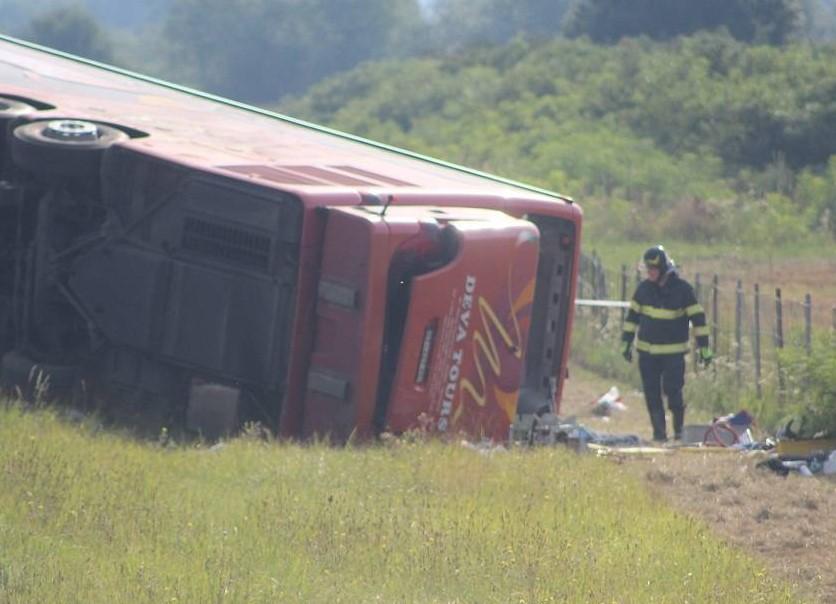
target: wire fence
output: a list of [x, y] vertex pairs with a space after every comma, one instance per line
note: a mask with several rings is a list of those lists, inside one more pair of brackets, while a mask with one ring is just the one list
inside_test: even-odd
[[[791, 348], [811, 354], [814, 334], [830, 331], [836, 343], [836, 304], [824, 302], [817, 307], [811, 294], [806, 294], [803, 300], [787, 299], [780, 288], [763, 288], [758, 284], [714, 274], [707, 275], [697, 272], [682, 272], [682, 276], [692, 284], [698, 300], [705, 310], [712, 348], [719, 361], [733, 370], [737, 387], [752, 387], [760, 398], [765, 387], [781, 393], [785, 387], [779, 352]], [[582, 254], [577, 299], [590, 301], [576, 306], [576, 320], [596, 322], [604, 339], [611, 338], [616, 347], [626, 315], [626, 305], [643, 276], [639, 270], [623, 265], [617, 270], [606, 269], [595, 252], [590, 255]], [[691, 360], [696, 366], [698, 356], [692, 353]], [[615, 301], [605, 305], [594, 301]]]

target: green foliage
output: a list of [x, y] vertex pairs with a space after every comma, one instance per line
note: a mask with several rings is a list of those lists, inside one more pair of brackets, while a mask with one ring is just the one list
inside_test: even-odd
[[213, 92], [246, 100], [265, 101], [300, 91], [327, 75], [355, 66], [361, 61], [388, 56], [404, 56], [414, 48], [418, 33], [414, 28], [421, 22], [417, 0], [345, 0], [337, 5], [329, 0], [313, 0], [305, 2], [289, 0], [175, 0], [163, 27], [169, 61], [174, 68], [169, 77], [184, 78]]
[[818, 42], [836, 39], [836, 1], [832, 0], [802, 0], [802, 4], [805, 34], [810, 40]]
[[785, 349], [781, 356], [788, 378], [787, 385], [787, 396], [792, 403], [791, 410], [803, 417], [810, 432], [822, 432], [836, 437], [836, 338], [830, 334], [818, 336], [809, 355], [802, 349]]
[[0, 0], [0, 30], [14, 34], [19, 33], [29, 21], [47, 12], [69, 6], [82, 7], [95, 16], [103, 25], [128, 28], [135, 28], [163, 18], [173, 0], [120, 0], [116, 2], [109, 0]]
[[429, 24], [433, 50], [444, 52], [456, 51], [476, 45], [503, 44], [518, 36], [530, 38], [553, 38], [559, 35], [564, 18], [573, 0], [437, 0], [433, 5], [432, 15]]
[[796, 190], [798, 198], [803, 207], [811, 227], [820, 227], [836, 235], [836, 156], [830, 158], [830, 160], [825, 168], [820, 170], [808, 169], [802, 172], [799, 178]]
[[790, 589], [766, 574], [761, 564], [716, 539], [705, 526], [667, 508], [633, 477], [607, 461], [554, 448], [497, 452], [488, 456], [453, 444], [395, 441], [386, 446], [341, 449], [269, 443], [246, 437], [218, 449], [165, 447], [128, 441], [87, 426], [66, 425], [49, 413], [23, 413], [18, 407], [0, 407], [0, 601], [7, 602], [422, 602], [794, 602]]
[[768, 194], [765, 198], [750, 203], [736, 216], [737, 222], [735, 231], [739, 241], [750, 246], [769, 247], [787, 246], [797, 241], [804, 239], [808, 230], [804, 216], [798, 212], [791, 200], [779, 194]]
[[113, 44], [108, 35], [101, 27], [93, 15], [81, 5], [71, 5], [53, 9], [32, 19], [24, 33], [24, 37], [39, 44], [103, 62], [113, 62], [114, 56]]
[[116, 3], [111, 0], [74, 0], [83, 4], [104, 23], [115, 27], [131, 29], [151, 24], [162, 20], [175, 0], [120, 0]]
[[635, 0], [627, 3], [622, 0], [582, 0], [575, 4], [566, 24], [566, 31], [573, 36], [585, 35], [597, 42], [616, 42], [625, 37], [648, 36], [655, 39], [664, 40], [705, 30], [727, 29], [735, 38], [748, 42], [779, 44], [786, 42], [800, 27], [802, 14], [800, 2], [796, 0], [703, 0], [696, 2], [689, 0]]

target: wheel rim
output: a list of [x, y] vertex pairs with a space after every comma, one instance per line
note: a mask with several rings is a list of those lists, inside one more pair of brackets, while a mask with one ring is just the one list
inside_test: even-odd
[[43, 132], [44, 136], [51, 139], [68, 142], [85, 142], [98, 140], [99, 136], [99, 128], [95, 123], [81, 120], [54, 120], [47, 123], [46, 127]]

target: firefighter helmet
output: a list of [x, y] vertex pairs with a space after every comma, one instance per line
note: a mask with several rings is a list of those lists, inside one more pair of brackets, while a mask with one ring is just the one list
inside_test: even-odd
[[664, 248], [661, 244], [648, 249], [644, 254], [643, 257], [644, 264], [649, 268], [658, 268], [663, 276], [670, 267], [670, 261]]

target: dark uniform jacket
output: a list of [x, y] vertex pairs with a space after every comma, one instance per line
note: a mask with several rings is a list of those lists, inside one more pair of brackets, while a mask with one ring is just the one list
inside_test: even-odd
[[654, 355], [661, 354], [686, 354], [689, 348], [689, 321], [693, 323], [698, 347], [707, 347], [709, 333], [703, 308], [697, 301], [693, 289], [689, 283], [679, 277], [676, 272], [671, 272], [662, 286], [650, 280], [645, 280], [640, 283], [631, 301], [622, 336], [623, 341], [632, 342], [637, 333], [636, 348], [640, 352]]

